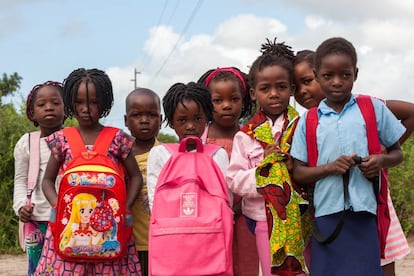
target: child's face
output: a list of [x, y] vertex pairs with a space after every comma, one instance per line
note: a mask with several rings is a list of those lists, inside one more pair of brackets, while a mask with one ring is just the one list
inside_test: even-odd
[[201, 137], [206, 126], [207, 120], [203, 110], [198, 105], [195, 101], [191, 100], [186, 100], [182, 103], [178, 104], [175, 111], [173, 115], [171, 126], [175, 131], [180, 140], [188, 136], [194, 136]]
[[89, 202], [87, 205], [82, 208], [80, 208], [80, 215], [81, 223], [89, 223], [90, 219], [91, 216], [94, 209], [92, 208], [92, 204]]
[[58, 90], [52, 86], [44, 86], [39, 88], [36, 94], [34, 104], [34, 111], [33, 115], [34, 119], [38, 122], [39, 126], [44, 129], [60, 129], [62, 125], [64, 117], [64, 105], [62, 97]]
[[250, 91], [252, 100], [256, 100], [262, 111], [274, 121], [282, 113], [286, 110], [291, 96], [293, 92], [294, 86], [290, 83], [289, 72], [281, 66], [275, 65], [264, 67], [261, 71], [257, 71], [255, 88], [254, 86]]
[[154, 97], [154, 96], [143, 93], [139, 94], [134, 94], [129, 98], [128, 107], [125, 117], [125, 125], [131, 131], [131, 135], [135, 137], [137, 141], [146, 141], [154, 139], [157, 135], [159, 131], [161, 122], [160, 107], [159, 103]]
[[321, 63], [320, 67], [316, 73], [318, 82], [319, 82], [321, 89], [327, 99], [327, 104], [336, 110], [341, 111], [343, 106], [349, 99], [351, 95], [354, 81], [356, 80], [357, 74], [357, 69], [353, 66], [351, 58], [345, 54], [329, 54], [321, 59]]
[[[96, 91], [95, 86], [92, 82], [88, 82], [88, 91], [86, 86], [86, 82], [82, 82], [79, 87], [76, 99], [75, 108], [75, 116], [80, 126], [89, 126], [94, 125], [98, 122], [99, 118], [99, 109], [96, 95]], [[87, 96], [88, 93], [88, 98]]]
[[213, 118], [214, 122], [223, 127], [232, 127], [238, 124], [238, 121], [241, 115], [243, 104], [243, 96], [239, 85], [237, 81], [231, 80], [221, 80], [217, 81], [212, 81], [208, 87], [212, 97], [212, 101], [214, 109]]
[[313, 69], [308, 62], [304, 61], [303, 62], [296, 64], [294, 68], [294, 77], [296, 88], [294, 94], [295, 99], [299, 104], [308, 109], [317, 106], [325, 97], [320, 88], [319, 84], [316, 80]]

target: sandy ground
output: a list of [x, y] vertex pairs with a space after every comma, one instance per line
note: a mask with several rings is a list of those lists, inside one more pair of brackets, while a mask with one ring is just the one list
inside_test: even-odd
[[[22, 276], [27, 275], [27, 270], [26, 255], [0, 255], [0, 275], [15, 276]], [[410, 276], [414, 275], [414, 234], [408, 238], [410, 246], [411, 250], [412, 250], [410, 254], [402, 260], [396, 261], [396, 276]]]

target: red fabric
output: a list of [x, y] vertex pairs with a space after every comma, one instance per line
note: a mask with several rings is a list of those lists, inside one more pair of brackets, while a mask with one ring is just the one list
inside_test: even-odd
[[[387, 200], [388, 178], [385, 170], [383, 169], [380, 173], [380, 190], [377, 202], [377, 224], [381, 256], [383, 259], [385, 248], [387, 235], [390, 224], [390, 215]], [[370, 96], [360, 95], [355, 99], [365, 120], [369, 154], [381, 154], [382, 150], [380, 145], [374, 107]], [[318, 123], [317, 107], [308, 110], [306, 121], [306, 135], [308, 155], [308, 166], [316, 166], [318, 156], [316, 134], [316, 130]]]

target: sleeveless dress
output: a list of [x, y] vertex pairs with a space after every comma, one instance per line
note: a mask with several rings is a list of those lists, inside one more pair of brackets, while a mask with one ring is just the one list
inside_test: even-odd
[[[129, 240], [128, 245], [127, 253], [124, 257], [111, 261], [95, 263], [91, 263], [71, 262], [63, 260], [54, 250], [54, 238], [49, 225], [46, 232], [44, 245], [38, 265], [34, 275], [63, 275], [67, 276], [72, 275], [136, 275], [141, 275], [141, 270], [139, 261], [134, 242], [133, 237]], [[54, 156], [64, 164], [62, 166], [64, 170], [72, 158], [71, 150], [62, 131], [59, 131], [47, 137], [47, 142]], [[108, 151], [109, 156], [115, 161], [126, 158], [132, 149], [133, 139], [121, 130], [119, 130], [114, 139]], [[87, 147], [89, 151], [91, 148]]]
[[[249, 230], [244, 216], [240, 215], [235, 221], [234, 225], [233, 244], [233, 273], [237, 276], [256, 276], [259, 272], [259, 258], [257, 253], [255, 237]], [[207, 126], [201, 138], [203, 143], [219, 145], [225, 149], [230, 159], [233, 143], [233, 139], [225, 138], [207, 138], [208, 130], [209, 127]], [[234, 194], [233, 197], [233, 207], [240, 203], [242, 198]]]

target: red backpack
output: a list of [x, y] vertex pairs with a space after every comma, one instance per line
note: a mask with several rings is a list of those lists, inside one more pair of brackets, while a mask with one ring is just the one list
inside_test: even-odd
[[[156, 185], [150, 222], [149, 237], [149, 265], [150, 275], [233, 275], [232, 265], [233, 214], [229, 201], [229, 197], [223, 174], [211, 156], [220, 148], [218, 146], [209, 144], [203, 145], [198, 137], [189, 137], [184, 139], [178, 144], [163, 144], [169, 151], [171, 155], [161, 171]], [[194, 152], [186, 152], [187, 141], [195, 141], [198, 149]]]
[[[373, 188], [377, 198], [377, 224], [381, 257], [384, 257], [384, 254], [387, 236], [390, 224], [390, 215], [387, 202], [388, 190], [388, 177], [385, 169], [382, 169], [378, 181], [379, 183], [373, 183]], [[383, 152], [379, 140], [379, 136], [377, 127], [374, 107], [370, 96], [358, 95], [356, 98], [357, 103], [364, 119], [365, 120], [369, 154], [380, 154]], [[317, 107], [308, 110], [306, 121], [306, 134], [308, 157], [308, 164], [313, 167], [317, 165], [318, 155], [316, 132], [318, 121]]]
[[126, 187], [123, 168], [115, 163], [107, 154], [110, 145], [119, 129], [110, 127], [106, 127], [101, 130], [91, 151], [87, 151], [79, 132], [74, 126], [63, 130], [73, 156], [66, 169], [62, 172], [55, 213], [55, 217], [50, 219], [54, 238], [54, 246], [57, 253], [65, 260], [77, 262], [101, 262], [115, 259], [124, 256], [127, 250], [127, 243], [131, 236], [132, 230], [132, 216], [126, 214]]

